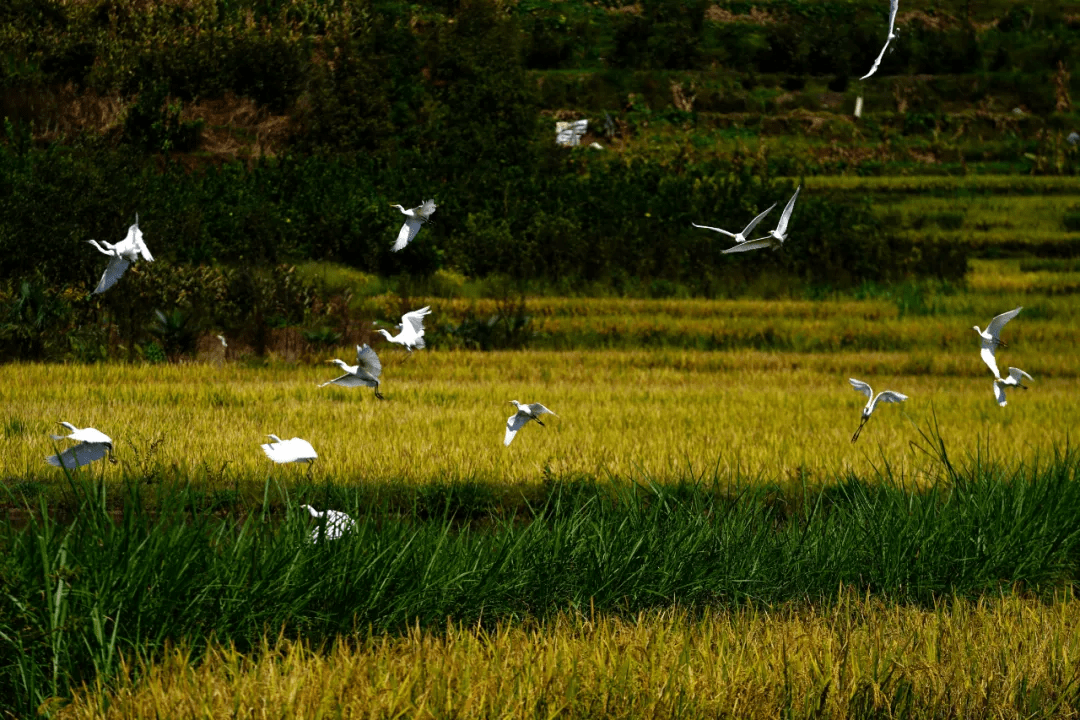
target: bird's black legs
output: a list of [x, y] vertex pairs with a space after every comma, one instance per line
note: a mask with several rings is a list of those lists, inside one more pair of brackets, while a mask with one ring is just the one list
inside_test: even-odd
[[384, 396], [380, 393], [378, 385], [377, 384], [374, 390], [375, 397], [380, 400], [385, 400]]
[[544, 423], [540, 420], [537, 418], [533, 418], [540, 426], [544, 427]]
[[851, 442], [855, 443], [859, 436], [862, 430], [866, 423], [866, 418], [861, 423], [859, 427], [855, 432], [852, 437]]

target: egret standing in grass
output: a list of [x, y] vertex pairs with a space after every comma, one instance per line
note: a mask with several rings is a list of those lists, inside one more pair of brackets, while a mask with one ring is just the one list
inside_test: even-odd
[[325, 518], [325, 522], [320, 522], [318, 526], [311, 531], [311, 542], [317, 542], [321, 537], [328, 540], [335, 540], [340, 538], [345, 534], [355, 530], [355, 522], [348, 514], [334, 510], [318, 511], [309, 505], [302, 505], [301, 507], [307, 509], [312, 517], [321, 521]]
[[385, 329], [378, 330], [389, 342], [400, 344], [410, 353], [415, 349], [421, 349], [425, 348], [423, 320], [431, 311], [429, 306], [407, 313], [402, 316], [400, 327], [402, 331], [394, 337]]
[[848, 378], [853, 388], [867, 396], [868, 400], [862, 412], [861, 424], [852, 437], [851, 442], [854, 443], [859, 436], [863, 427], [870, 418], [876, 406], [879, 402], [894, 403], [906, 401], [908, 397], [900, 393], [889, 390], [882, 391], [875, 397], [870, 385], [858, 379]]
[[135, 223], [129, 227], [128, 233], [124, 240], [114, 245], [104, 241], [100, 243], [94, 239], [87, 241], [102, 253], [111, 257], [109, 263], [93, 293], [100, 294], [114, 285], [130, 265], [139, 258], [151, 263], [153, 259], [143, 240], [143, 235], [138, 226], [137, 214]]
[[117, 462], [113, 454], [113, 442], [110, 437], [91, 427], [81, 429], [68, 422], [60, 421], [59, 424], [71, 431], [68, 435], [50, 435], [53, 440], [67, 439], [79, 443], [58, 454], [46, 457], [46, 461], [53, 466], [72, 469], [101, 459], [107, 455], [112, 464]]
[[1022, 306], [998, 315], [992, 319], [985, 330], [980, 330], [978, 325], [973, 326], [974, 330], [978, 333], [981, 339], [981, 357], [996, 378], [1000, 378], [1000, 373], [996, 361], [995, 351], [999, 347], [1006, 347], [1005, 343], [1000, 340], [1000, 334], [1004, 326], [1022, 310]]
[[776, 204], [774, 204], [754, 218], [741, 232], [734, 234], [720, 228], [701, 225], [692, 222], [692, 226], [697, 228], [706, 229], [726, 235], [734, 239], [737, 244], [747, 242], [749, 236], [764, 217], [775, 208]]
[[308, 441], [297, 437], [282, 441], [278, 436], [271, 434], [267, 436], [274, 442], [261, 445], [261, 447], [269, 459], [279, 464], [299, 462], [311, 463], [318, 457], [316, 452]]
[[509, 446], [518, 431], [531, 420], [544, 427], [544, 423], [540, 419], [541, 414], [549, 414], [558, 417], [555, 413], [539, 403], [525, 404], [520, 403], [515, 399], [508, 402], [517, 408], [517, 412], [507, 420], [506, 430], [504, 440], [504, 446]]
[[1029, 388], [1021, 384], [1023, 377], [1033, 381], [1033, 378], [1026, 372], [1018, 368], [1010, 367], [1008, 377], [1003, 379], [999, 377], [995, 378], [994, 383], [994, 390], [996, 399], [1000, 407], [1005, 407], [1007, 404], [1005, 393], [1005, 387], [1016, 387], [1026, 390]]
[[397, 208], [406, 216], [406, 220], [400, 230], [392, 249], [395, 252], [402, 250], [406, 245], [414, 239], [422, 225], [427, 221], [437, 208], [434, 199], [429, 199], [419, 206], [407, 209], [400, 205], [390, 205]]
[[801, 188], [801, 183], [789, 200], [784, 209], [776, 229], [770, 230], [767, 236], [753, 240], [742, 242], [723, 251], [725, 254], [752, 250], [769, 247], [775, 250], [782, 246], [787, 236], [787, 231], [793, 209]]
[[379, 379], [382, 369], [381, 363], [375, 351], [368, 345], [357, 346], [357, 365], [351, 366], [339, 359], [330, 360], [344, 370], [345, 374], [318, 386], [320, 387], [333, 384], [349, 387], [366, 386], [374, 388], [375, 396], [380, 400], [384, 399], [379, 390], [380, 383]]
[[874, 74], [877, 70], [891, 41], [891, 40], [899, 38], [895, 31], [895, 22], [898, 9], [898, 0], [890, 0], [889, 31], [885, 44], [874, 62], [872, 67], [868, 73], [860, 78], [860, 80], [865, 80]]

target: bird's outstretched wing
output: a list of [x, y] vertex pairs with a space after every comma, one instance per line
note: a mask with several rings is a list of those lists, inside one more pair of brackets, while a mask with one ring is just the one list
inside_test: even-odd
[[558, 417], [554, 412], [547, 408], [543, 405], [539, 403], [534, 403], [529, 406], [531, 410], [534, 415], [551, 414]]
[[723, 234], [733, 238], [737, 235], [723, 229], [709, 226], [699, 225], [692, 222], [692, 226], [697, 228], [706, 229]]
[[742, 233], [744, 237], [748, 237], [765, 216], [769, 213], [776, 207], [776, 202], [774, 204], [754, 218], [745, 228]]
[[864, 80], [870, 77], [876, 72], [892, 38], [890, 29], [890, 34], [886, 41], [886, 42], [877, 58], [875, 60], [869, 72], [860, 78], [860, 80]]
[[519, 412], [508, 418], [504, 440], [504, 446], [508, 446], [514, 438], [516, 434], [530, 419], [528, 414]]
[[113, 256], [110, 260], [108, 265], [94, 291], [94, 295], [102, 293], [113, 286], [119, 279], [130, 265], [130, 261], [118, 256]]
[[292, 462], [293, 458], [289, 454], [288, 441], [279, 441], [281, 442], [262, 444], [261, 448], [269, 459], [276, 463], [283, 463]]
[[777, 235], [785, 235], [795, 203], [801, 189], [801, 184], [800, 184], [793, 195], [788, 202], [784, 209], [776, 230]]
[[437, 206], [433, 198], [428, 200], [412, 210], [423, 220], [425, 221], [436, 211]]
[[890, 5], [889, 28], [889, 37], [891, 38], [895, 37], [894, 32], [896, 18], [898, 10], [898, 0], [891, 0]]
[[1011, 367], [1009, 369], [1009, 377], [1013, 384], [1019, 385], [1024, 377], [1033, 382], [1033, 377], [1019, 368]]
[[63, 467], [71, 469], [82, 466], [101, 459], [107, 455], [108, 451], [106, 445], [99, 443], [80, 443], [69, 448], [58, 455], [53, 455], [46, 458], [47, 463], [57, 467]]
[[402, 226], [395, 242], [392, 247], [392, 251], [399, 251], [414, 239], [423, 223], [422, 219], [408, 218]]
[[369, 345], [365, 344], [361, 346], [357, 346], [357, 363], [360, 369], [366, 370], [372, 376], [378, 378], [381, 374], [382, 368], [380, 360], [374, 350]]
[[758, 238], [760, 239], [751, 240], [735, 245], [723, 251], [724, 255], [737, 252], [742, 252], [759, 249], [767, 248], [772, 246], [773, 241], [771, 237]]
[[997, 402], [1000, 407], [1005, 407], [1007, 404], [1004, 384], [1005, 383], [999, 380], [994, 380], [993, 384], [995, 397]]
[[875, 405], [878, 403], [897, 403], [906, 401], [909, 396], [890, 390], [885, 390], [880, 393], [875, 401]]
[[854, 389], [863, 394], [868, 398], [872, 398], [873, 394], [871, 386], [867, 383], [853, 378], [849, 378], [849, 382], [853, 387]]
[[374, 383], [351, 373], [347, 373], [343, 375], [321, 384], [317, 387], [323, 387], [332, 384], [348, 387], [370, 386]]
[[987, 333], [996, 338], [999, 336], [1005, 324], [1018, 315], [1022, 308], [1022, 306], [996, 316], [992, 319], [986, 329]]
[[997, 365], [993, 347], [982, 347], [980, 354], [982, 359], [991, 371], [996, 379], [1000, 377], [1000, 373]]
[[418, 310], [407, 313], [402, 316], [402, 326], [411, 325], [412, 329], [414, 333], [422, 335], [424, 331], [423, 324], [423, 318], [430, 313], [430, 307], [426, 306]]

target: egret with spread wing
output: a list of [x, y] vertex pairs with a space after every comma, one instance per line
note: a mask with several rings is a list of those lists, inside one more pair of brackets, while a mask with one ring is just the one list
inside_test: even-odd
[[769, 231], [768, 235], [761, 238], [740, 243], [723, 251], [725, 254], [752, 250], [769, 247], [775, 250], [781, 247], [787, 236], [788, 227], [795, 203], [801, 189], [801, 183], [786, 205], [776, 229]]
[[856, 390], [867, 396], [868, 400], [862, 412], [861, 424], [852, 437], [851, 442], [854, 443], [859, 436], [863, 427], [868, 421], [876, 406], [879, 402], [894, 403], [906, 401], [908, 397], [900, 393], [889, 390], [882, 391], [875, 397], [870, 385], [862, 381], [851, 378], [848, 380]]
[[109, 263], [93, 293], [100, 294], [114, 285], [133, 262], [140, 258], [150, 263], [154, 260], [143, 240], [143, 235], [138, 226], [138, 215], [134, 224], [130, 226], [126, 238], [115, 245], [104, 241], [100, 243], [94, 239], [87, 241], [102, 253], [111, 257]]
[[384, 399], [379, 390], [380, 383], [379, 379], [382, 369], [381, 363], [375, 351], [368, 345], [357, 346], [357, 365], [351, 366], [339, 359], [330, 360], [344, 370], [345, 374], [318, 386], [320, 387], [333, 384], [349, 387], [365, 386], [374, 388], [375, 396], [380, 400]]
[[1022, 306], [998, 315], [992, 319], [985, 330], [980, 330], [979, 326], [973, 326], [974, 330], [978, 333], [981, 339], [981, 357], [996, 378], [1000, 378], [1000, 373], [996, 361], [995, 351], [999, 347], [1006, 347], [1005, 343], [1001, 341], [999, 336], [1004, 326], [1022, 310]]
[[775, 208], [776, 204], [774, 204], [754, 218], [740, 233], [734, 234], [720, 228], [701, 225], [692, 222], [692, 226], [699, 228], [706, 229], [726, 235], [734, 239], [738, 245], [747, 241], [749, 236], [764, 217]]
[[1026, 390], [1029, 388], [1021, 384], [1023, 377], [1033, 381], [1033, 378], [1026, 372], [1018, 368], [1010, 367], [1008, 377], [1003, 379], [999, 377], [994, 379], [994, 391], [996, 399], [1001, 408], [1007, 405], [1005, 390], [1006, 387], [1016, 387]]
[[46, 457], [46, 461], [53, 466], [71, 469], [94, 462], [108, 456], [110, 462], [117, 463], [113, 453], [113, 441], [105, 434], [93, 428], [78, 428], [70, 423], [62, 421], [59, 424], [71, 431], [68, 435], [51, 435], [53, 440], [69, 439], [79, 443], [58, 454]]
[[877, 70], [892, 39], [897, 39], [898, 36], [895, 31], [895, 23], [898, 7], [898, 0], [890, 0], [889, 31], [886, 42], [878, 56], [875, 60], [872, 67], [868, 73], [860, 78], [860, 80], [865, 80], [874, 74]]
[[425, 348], [423, 319], [432, 312], [428, 305], [423, 308], [404, 314], [400, 325], [401, 331], [398, 335], [392, 336], [385, 328], [378, 331], [390, 342], [400, 344], [411, 353], [414, 348], [421, 349]]
[[400, 205], [390, 205], [397, 208], [406, 216], [406, 220], [400, 230], [392, 249], [395, 252], [402, 250], [406, 245], [414, 239], [422, 225], [429, 220], [430, 216], [434, 213], [437, 207], [433, 198], [414, 208], [407, 209]]
[[508, 401], [517, 408], [517, 412], [507, 420], [506, 430], [504, 438], [504, 446], [508, 446], [514, 438], [517, 432], [531, 420], [535, 421], [543, 427], [544, 423], [539, 419], [542, 414], [549, 414], [558, 417], [555, 413], [539, 403], [525, 404], [520, 403], [516, 400]]
[[317, 542], [321, 537], [328, 540], [335, 540], [340, 538], [345, 534], [355, 530], [355, 521], [346, 513], [334, 510], [318, 511], [308, 504], [300, 507], [307, 509], [312, 517], [321, 521], [325, 518], [325, 522], [320, 522], [318, 526], [311, 531], [311, 542]]
[[318, 457], [316, 452], [308, 441], [297, 437], [282, 441], [278, 436], [271, 434], [267, 436], [274, 442], [261, 445], [261, 447], [269, 459], [279, 464], [299, 462], [311, 463]]

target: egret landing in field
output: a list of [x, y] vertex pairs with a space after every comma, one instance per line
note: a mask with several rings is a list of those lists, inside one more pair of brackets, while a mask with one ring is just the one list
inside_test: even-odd
[[761, 238], [740, 243], [723, 251], [725, 254], [752, 250], [769, 247], [775, 250], [782, 246], [787, 237], [787, 230], [794, 205], [801, 189], [801, 184], [789, 200], [784, 209], [776, 229], [769, 231], [768, 235]]
[[435, 212], [437, 206], [434, 199], [429, 199], [419, 206], [407, 209], [400, 205], [390, 205], [399, 209], [407, 218], [400, 230], [396, 240], [392, 247], [392, 251], [396, 252], [401, 250], [414, 239], [422, 225], [429, 220], [431, 215]]
[[1022, 306], [998, 315], [992, 319], [985, 330], [980, 330], [979, 326], [973, 326], [974, 330], [978, 333], [981, 339], [981, 357], [996, 378], [1000, 378], [1000, 373], [996, 361], [995, 352], [998, 347], [1007, 347], [1005, 343], [1000, 340], [999, 336], [1005, 324], [1015, 317], [1022, 310]]
[[297, 437], [282, 441], [278, 436], [271, 434], [267, 436], [274, 442], [261, 445], [261, 447], [269, 459], [279, 464], [299, 462], [311, 463], [318, 457], [316, 452], [308, 441]]
[[877, 70], [891, 41], [898, 38], [895, 28], [895, 22], [898, 9], [898, 0], [890, 0], [889, 31], [885, 44], [868, 73], [860, 78], [860, 80], [865, 80], [874, 74]]
[[407, 313], [402, 316], [400, 328], [401, 332], [394, 337], [386, 330], [382, 329], [378, 330], [389, 342], [400, 344], [410, 353], [415, 349], [421, 349], [425, 348], [423, 320], [431, 311], [429, 305], [423, 308]]
[[726, 235], [734, 239], [738, 245], [747, 241], [749, 236], [764, 217], [775, 208], [776, 204], [774, 204], [754, 218], [740, 233], [734, 234], [720, 228], [701, 225], [694, 223], [691, 225], [697, 228], [706, 229]]
[[70, 423], [62, 421], [59, 424], [71, 431], [69, 435], [50, 435], [53, 440], [69, 439], [78, 443], [59, 454], [46, 457], [46, 461], [53, 466], [72, 469], [101, 459], [107, 455], [111, 463], [117, 462], [113, 454], [113, 441], [105, 434], [93, 428], [78, 428]]
[[335, 540], [340, 538], [345, 534], [355, 530], [355, 522], [348, 514], [334, 510], [318, 511], [309, 505], [302, 505], [301, 507], [307, 509], [311, 516], [320, 521], [318, 526], [311, 531], [311, 542], [318, 542], [320, 536], [328, 540]]
[[889, 390], [882, 391], [875, 397], [870, 385], [857, 379], [849, 378], [849, 381], [856, 390], [867, 396], [868, 401], [862, 412], [861, 422], [859, 427], [852, 437], [851, 442], [854, 443], [858, 438], [864, 426], [870, 418], [876, 406], [880, 402], [893, 403], [906, 401], [908, 397], [900, 393]]
[[337, 364], [346, 374], [325, 383], [320, 384], [319, 387], [334, 384], [349, 387], [366, 386], [374, 388], [375, 396], [380, 400], [384, 399], [379, 390], [379, 380], [382, 370], [381, 363], [375, 351], [366, 344], [357, 347], [357, 365], [351, 366], [336, 358], [329, 362]]
[[520, 403], [515, 399], [508, 402], [517, 408], [517, 412], [507, 420], [506, 430], [504, 440], [504, 446], [509, 446], [518, 431], [532, 419], [540, 425], [544, 427], [544, 423], [539, 419], [542, 414], [549, 414], [558, 417], [555, 413], [539, 403], [525, 404]]
[[1021, 384], [1023, 377], [1033, 381], [1033, 378], [1027, 373], [1021, 369], [1010, 367], [1008, 377], [1003, 379], [999, 377], [994, 379], [994, 388], [995, 396], [1000, 407], [1003, 407], [1007, 405], [1005, 393], [1005, 388], [1014, 386], [1026, 390], [1029, 388]]
[[153, 259], [143, 240], [143, 235], [138, 226], [137, 214], [135, 224], [131, 225], [124, 240], [114, 245], [104, 241], [100, 243], [94, 239], [87, 241], [102, 253], [111, 257], [109, 263], [93, 293], [100, 294], [114, 285], [130, 265], [139, 258], [151, 263]]

